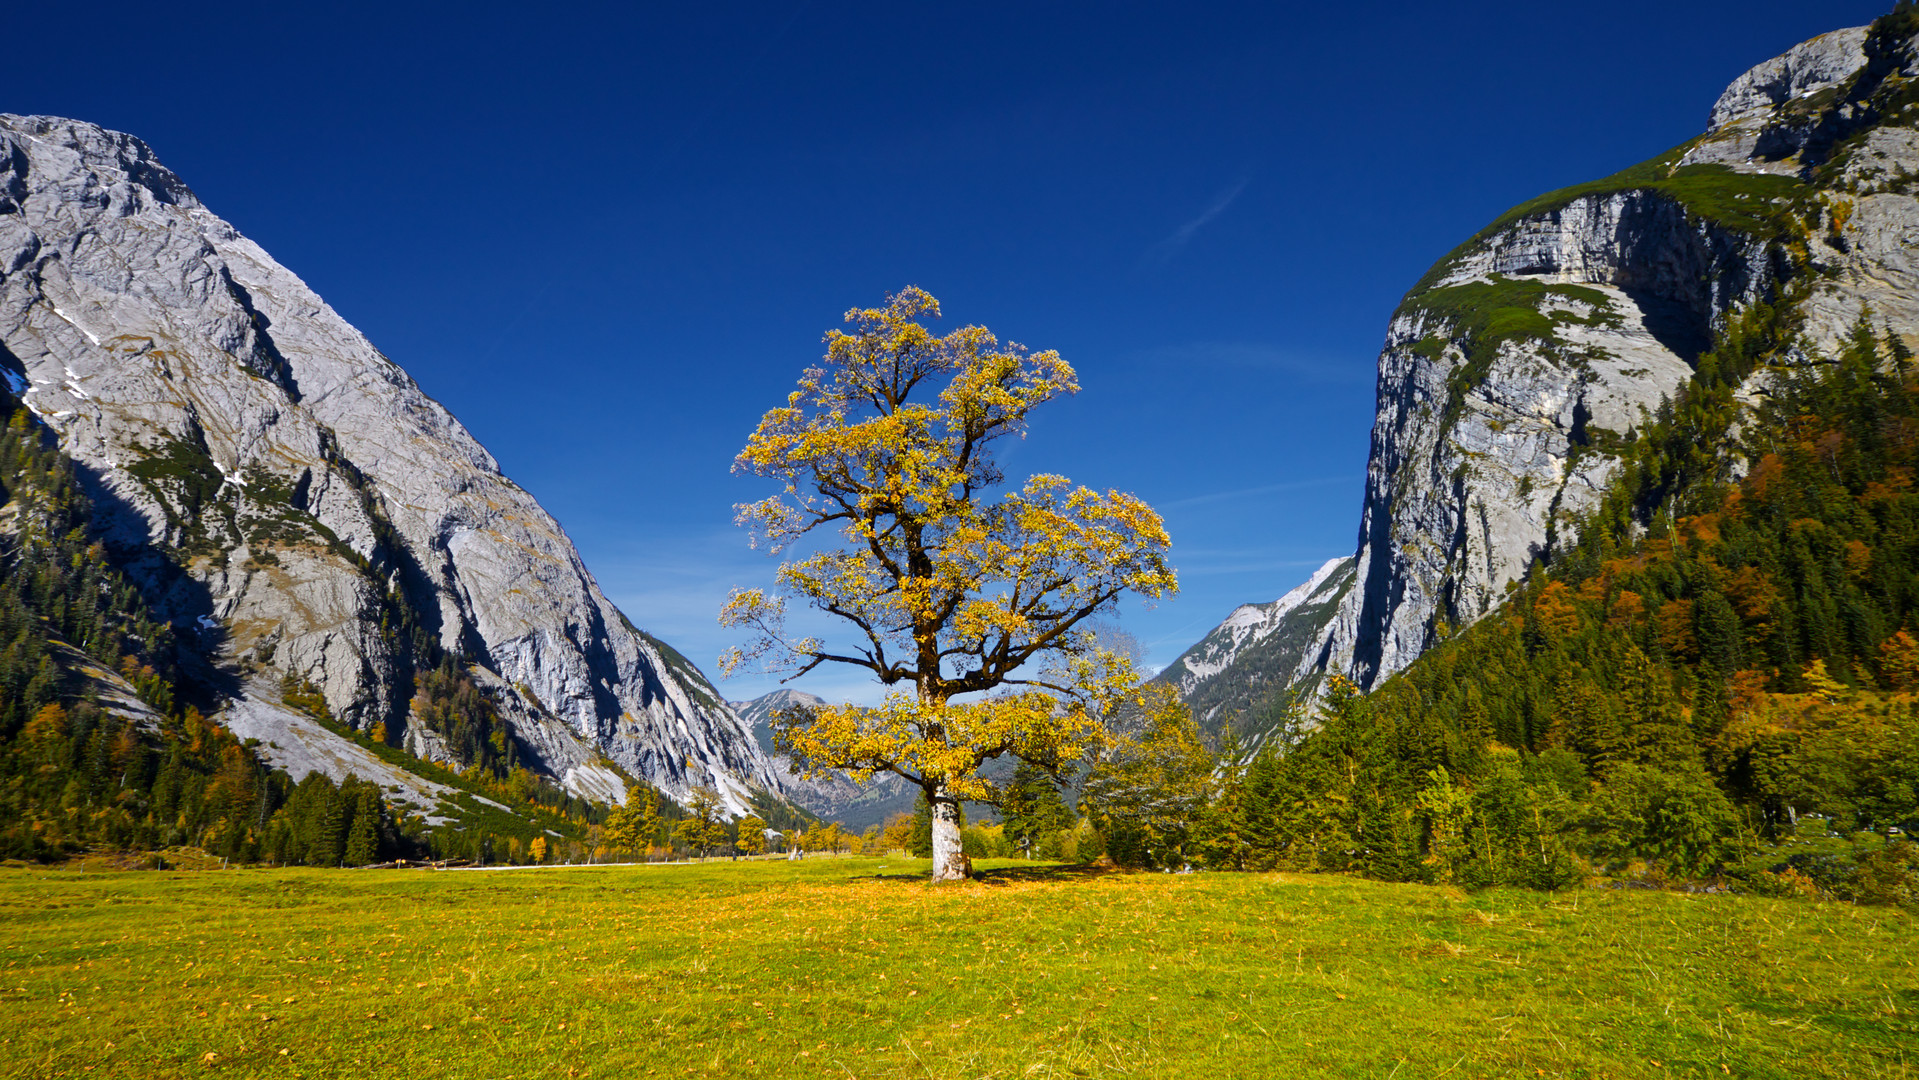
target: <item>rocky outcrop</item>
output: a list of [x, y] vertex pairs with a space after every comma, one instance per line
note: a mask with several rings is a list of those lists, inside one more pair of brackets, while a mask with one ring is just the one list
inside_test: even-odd
[[737, 714], [750, 727], [758, 744], [779, 769], [787, 772], [785, 793], [791, 800], [822, 819], [837, 822], [855, 831], [883, 822], [895, 813], [910, 812], [921, 791], [897, 775], [880, 772], [862, 784], [837, 771], [808, 779], [791, 771], [791, 762], [773, 743], [772, 721], [776, 713], [797, 708], [811, 708], [826, 704], [824, 699], [802, 691], [781, 688], [748, 701], [730, 703]]
[[1868, 27], [1855, 27], [1833, 31], [1800, 44], [1780, 56], [1757, 65], [1733, 81], [1711, 107], [1707, 128], [1718, 132], [1732, 122], [1755, 113], [1766, 114], [1793, 99], [1808, 96], [1843, 82], [1864, 65]]
[[318, 772], [337, 783], [351, 776], [377, 784], [394, 809], [421, 816], [428, 825], [436, 826], [458, 819], [463, 801], [476, 801], [501, 812], [508, 809], [503, 805], [423, 777], [410, 770], [386, 762], [369, 749], [334, 733], [313, 717], [276, 701], [271, 680], [257, 680], [248, 693], [237, 695], [219, 715], [219, 722], [241, 740], [254, 742], [256, 752], [297, 779]]
[[1919, 285], [1912, 254], [1918, 241], [1919, 100], [1905, 89], [1919, 69], [1910, 31], [1896, 14], [1876, 25], [1826, 34], [1740, 76], [1713, 107], [1709, 131], [1673, 153], [1601, 181], [1542, 197], [1507, 214], [1444, 259], [1409, 293], [1390, 322], [1378, 369], [1377, 401], [1353, 588], [1292, 676], [1297, 684], [1339, 672], [1366, 688], [1407, 665], [1437, 638], [1488, 613], [1532, 566], [1571, 534], [1614, 477], [1618, 462], [1607, 449], [1677, 395], [1729, 316], [1756, 301], [1791, 297], [1803, 322], [1802, 359], [1832, 351], [1866, 313], [1875, 327], [1909, 338], [1919, 331]]
[[[163, 614], [209, 659], [202, 681], [241, 717], [274, 713], [256, 705], [275, 680], [244, 677], [249, 672], [291, 675], [317, 686], [335, 715], [361, 729], [408, 727], [412, 665], [438, 650], [469, 662], [522, 741], [556, 778], [593, 797], [619, 797], [616, 766], [681, 797], [693, 784], [713, 785], [739, 810], [755, 788], [778, 792], [783, 782], [740, 721], [692, 664], [633, 627], [605, 597], [560, 527], [447, 412], [293, 274], [211, 212], [138, 139], [70, 120], [0, 115], [0, 363], [34, 412], [55, 429], [98, 505], [105, 540]], [[414, 731], [409, 742], [430, 755], [432, 739]]]
[[1328, 561], [1299, 585], [1274, 602], [1240, 605], [1225, 621], [1155, 676], [1153, 681], [1171, 686], [1194, 711], [1202, 730], [1216, 737], [1229, 727], [1247, 749], [1253, 749], [1275, 726], [1274, 708], [1282, 707], [1292, 674], [1320, 638], [1354, 582], [1354, 558], [1347, 556]]
[[[1431, 290], [1404, 306], [1392, 321], [1379, 364], [1377, 404], [1357, 560], [1357, 582], [1331, 623], [1331, 634], [1307, 668], [1341, 672], [1363, 687], [1404, 666], [1426, 648], [1442, 624], [1461, 626], [1486, 614], [1554, 541], [1554, 534], [1595, 503], [1614, 474], [1614, 458], [1591, 449], [1600, 433], [1626, 433], [1678, 393], [1708, 343], [1715, 315], [1765, 292], [1773, 281], [1764, 245], [1687, 218], [1683, 208], [1658, 193], [1626, 192], [1580, 200], [1541, 220], [1521, 222], [1460, 259]], [[1482, 308], [1536, 313], [1543, 335], [1486, 341], [1491, 331], [1468, 329]]]

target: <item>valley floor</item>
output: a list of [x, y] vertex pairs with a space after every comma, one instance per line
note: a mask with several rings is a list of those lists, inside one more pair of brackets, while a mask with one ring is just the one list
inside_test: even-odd
[[1919, 920], [1897, 911], [1835, 904], [1647, 892], [1481, 893], [1286, 874], [1130, 875], [990, 862], [983, 881], [934, 890], [910, 859], [828, 858], [798, 862], [574, 868], [522, 873], [286, 870], [91, 873], [0, 870], [0, 1077], [668, 1077], [701, 1076], [938, 1077], [1372, 1077], [1913, 1076], [1919, 1072]]

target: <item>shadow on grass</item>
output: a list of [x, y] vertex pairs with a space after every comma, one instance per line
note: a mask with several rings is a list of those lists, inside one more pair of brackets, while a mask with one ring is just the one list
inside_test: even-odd
[[1060, 864], [1026, 867], [1004, 867], [976, 872], [975, 880], [985, 885], [1002, 885], [1025, 882], [1041, 882], [1060, 883], [1091, 880], [1122, 872], [1119, 867], [1109, 864], [1089, 862], [1074, 864]]
[[[1018, 883], [1064, 883], [1092, 880], [1124, 872], [1120, 867], [1103, 863], [1080, 863], [1076, 864], [1051, 864], [1035, 866], [1016, 866], [977, 870], [970, 880], [975, 883], [990, 886], [1003, 886]], [[889, 873], [882, 869], [879, 873], [858, 875], [850, 880], [930, 884], [929, 872], [925, 870]]]

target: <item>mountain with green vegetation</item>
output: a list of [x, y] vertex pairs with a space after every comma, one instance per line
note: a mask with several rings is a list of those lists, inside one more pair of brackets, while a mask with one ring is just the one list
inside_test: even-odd
[[[304, 722], [278, 731], [287, 746], [267, 746], [207, 717], [188, 698], [201, 690], [192, 668], [199, 660], [152, 610], [97, 534], [94, 506], [53, 434], [11, 395], [0, 390], [0, 643], [0, 858], [51, 859], [88, 849], [155, 851], [188, 846], [233, 859], [307, 865], [361, 865], [394, 858], [526, 859], [537, 839], [558, 854], [587, 842], [604, 809], [537, 781], [523, 770], [498, 775], [484, 767], [455, 772], [420, 760], [332, 721], [319, 694], [295, 682], [281, 688], [282, 706]], [[278, 769], [269, 763], [317, 752], [329, 754], [331, 768]], [[445, 698], [430, 677], [421, 694], [435, 703]]]
[[[233, 858], [353, 863], [359, 856], [596, 857], [601, 819], [634, 789], [664, 797], [663, 822], [702, 791], [730, 813], [782, 814], [785, 781], [697, 667], [634, 625], [607, 600], [562, 529], [452, 416], [291, 273], [210, 211], [137, 139], [77, 121], [0, 114], [0, 357], [7, 431], [0, 506], [0, 568], [8, 603], [0, 774], [8, 777], [5, 854], [52, 859], [85, 847], [201, 846]], [[370, 827], [378, 843], [343, 846]]]
[[1299, 720], [1293, 708], [1298, 688], [1292, 677], [1323, 636], [1354, 582], [1354, 559], [1346, 557], [1328, 561], [1302, 583], [1274, 602], [1240, 605], [1216, 628], [1156, 675], [1152, 681], [1172, 686], [1195, 712], [1202, 730], [1215, 738], [1228, 734], [1250, 749]]
[[[1899, 839], [1919, 826], [1919, 467], [1919, 375], [1905, 346], [1864, 323], [1836, 357], [1790, 354], [1796, 324], [1764, 304], [1727, 334], [1672, 409], [1636, 434], [1614, 484], [1578, 536], [1533, 573], [1493, 615], [1441, 642], [1367, 695], [1337, 679], [1321, 725], [1285, 752], [1259, 753], [1211, 810], [1213, 858], [1242, 864], [1349, 870], [1387, 879], [1558, 887], [1593, 871], [1680, 880], [1727, 879], [1748, 888], [1919, 904], [1919, 846]], [[1751, 410], [1737, 404], [1733, 388], [1764, 370], [1769, 393]]]
[[[326, 723], [449, 770], [479, 770], [502, 784], [541, 786], [544, 801], [619, 802], [630, 781], [642, 781], [679, 800], [708, 787], [736, 814], [783, 782], [702, 673], [666, 644], [644, 633], [607, 600], [562, 528], [453, 417], [292, 273], [218, 217], [138, 139], [70, 119], [0, 115], [0, 368], [17, 397], [56, 438], [93, 506], [92, 535], [175, 636], [197, 705], [278, 767], [343, 779], [360, 752], [327, 736]], [[288, 707], [285, 687], [299, 687], [305, 706]]]
[[1869, 27], [1824, 35], [1741, 77], [1714, 108], [1711, 131], [1642, 166], [1521, 205], [1447, 256], [1404, 299], [1381, 360], [1380, 401], [1356, 584], [1297, 679], [1323, 677], [1317, 722], [1229, 760], [1205, 789], [1173, 725], [1154, 730], [1132, 762], [1162, 795], [1159, 810], [1107, 822], [1107, 849], [1130, 831], [1138, 861], [1348, 871], [1391, 880], [1557, 888], [1592, 876], [1919, 905], [1919, 704], [1919, 293], [1908, 242], [1919, 224], [1919, 8], [1907, 1]]
[[[1776, 309], [1792, 324], [1779, 364], [1804, 364], [1846, 348], [1861, 317], [1905, 347], [1919, 332], [1919, 279], [1910, 263], [1908, 238], [1919, 225], [1919, 139], [1910, 15], [1903, 8], [1875, 24], [1823, 34], [1743, 74], [1713, 103], [1706, 131], [1643, 163], [1527, 201], [1500, 216], [1439, 260], [1410, 290], [1392, 317], [1379, 361], [1377, 405], [1351, 585], [1308, 648], [1175, 677], [1185, 698], [1204, 713], [1227, 701], [1238, 715], [1266, 716], [1261, 731], [1281, 721], [1285, 699], [1316, 696], [1330, 674], [1370, 689], [1458, 630], [1486, 617], [1577, 536], [1617, 482], [1638, 434], [1669, 412], [1737, 328]], [[1752, 372], [1731, 393], [1747, 411], [1765, 394], [1770, 368]], [[1230, 633], [1238, 612], [1207, 639]]]
[[1290, 681], [1307, 690], [1332, 673], [1370, 689], [1461, 628], [1489, 616], [1535, 572], [1571, 544], [1623, 475], [1631, 446], [1680, 401], [1728, 348], [1728, 335], [1753, 332], [1775, 312], [1786, 324], [1778, 351], [1729, 391], [1747, 412], [1767, 390], [1773, 371], [1839, 355], [1862, 316], [1881, 334], [1908, 343], [1919, 330], [1919, 284], [1909, 260], [1909, 237], [1919, 221], [1912, 176], [1919, 168], [1913, 50], [1904, 10], [1874, 25], [1821, 35], [1739, 77], [1714, 105], [1706, 132], [1613, 176], [1539, 196], [1504, 214], [1442, 258], [1409, 292], [1393, 316], [1379, 362], [1378, 396], [1352, 588]]
[[[1919, 285], [1907, 268], [1902, 236], [1919, 214], [1902, 178], [1919, 166], [1919, 143], [1902, 123], [1881, 123], [1908, 76], [1888, 56], [1906, 46], [1856, 27], [1821, 36], [1741, 75], [1714, 104], [1706, 133], [1612, 176], [1542, 195], [1505, 213], [1442, 258], [1409, 291], [1391, 320], [1379, 361], [1377, 405], [1357, 548], [1334, 606], [1312, 611], [1311, 641], [1285, 641], [1306, 628], [1305, 614], [1291, 616], [1288, 635], [1240, 656], [1253, 606], [1238, 610], [1163, 675], [1212, 729], [1230, 715], [1240, 736], [1257, 740], [1289, 724], [1288, 708], [1318, 695], [1330, 673], [1371, 688], [1456, 630], [1486, 616], [1591, 513], [1617, 475], [1629, 437], [1682, 393], [1728, 320], [1792, 291], [1807, 343], [1830, 353], [1863, 310], [1904, 336], [1919, 328]], [[1849, 124], [1843, 150], [1831, 132]]]

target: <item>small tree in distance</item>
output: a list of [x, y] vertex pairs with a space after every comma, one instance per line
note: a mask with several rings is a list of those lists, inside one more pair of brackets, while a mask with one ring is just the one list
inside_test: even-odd
[[1042, 836], [1061, 832], [1072, 827], [1075, 822], [1074, 813], [1066, 807], [1055, 781], [1036, 766], [1022, 762], [1005, 788], [1001, 810], [1005, 836], [1022, 857], [1032, 858], [1035, 842]]
[[726, 830], [722, 807], [717, 792], [706, 786], [691, 787], [686, 807], [688, 816], [677, 828], [678, 836], [691, 855], [703, 858], [715, 847], [725, 842]]
[[[893, 772], [921, 788], [931, 809], [934, 881], [960, 879], [969, 873], [960, 837], [960, 801], [998, 802], [998, 788], [978, 772], [985, 760], [1009, 754], [1057, 775], [1103, 742], [1105, 714], [1138, 682], [1129, 659], [1100, 648], [1089, 622], [1128, 592], [1152, 599], [1177, 590], [1163, 522], [1147, 504], [1128, 493], [1092, 491], [1054, 475], [1035, 475], [1016, 491], [993, 497], [1004, 478], [991, 453], [998, 438], [1022, 434], [1033, 408], [1079, 389], [1072, 369], [1053, 351], [1033, 353], [973, 325], [936, 337], [920, 320], [939, 316], [938, 301], [918, 288], [906, 288], [879, 309], [855, 309], [845, 316], [853, 332], [828, 331], [824, 365], [806, 371], [784, 406], [767, 411], [734, 468], [783, 482], [783, 493], [740, 508], [740, 522], [778, 554], [824, 526], [838, 530], [840, 543], [815, 535], [817, 550], [779, 566], [777, 590], [737, 589], [721, 614], [722, 624], [752, 630], [754, 640], [721, 658], [723, 673], [753, 662], [797, 676], [829, 662], [864, 668], [891, 690], [878, 708], [834, 704], [775, 717], [775, 741], [810, 775], [841, 768], [863, 780], [880, 771]], [[785, 633], [787, 597], [836, 617], [857, 632], [850, 649]]]
[[649, 853], [658, 825], [656, 797], [650, 788], [642, 790], [638, 785], [629, 784], [624, 803], [614, 808], [608, 815], [603, 826], [602, 837], [606, 845], [618, 852], [632, 853], [644, 857]]
[[755, 815], [750, 814], [738, 820], [736, 847], [741, 854], [752, 855], [764, 852], [766, 845], [766, 826], [764, 820]]
[[906, 812], [897, 812], [889, 817], [882, 828], [878, 841], [878, 854], [887, 854], [894, 851], [907, 851], [912, 843], [914, 828], [914, 815]]

